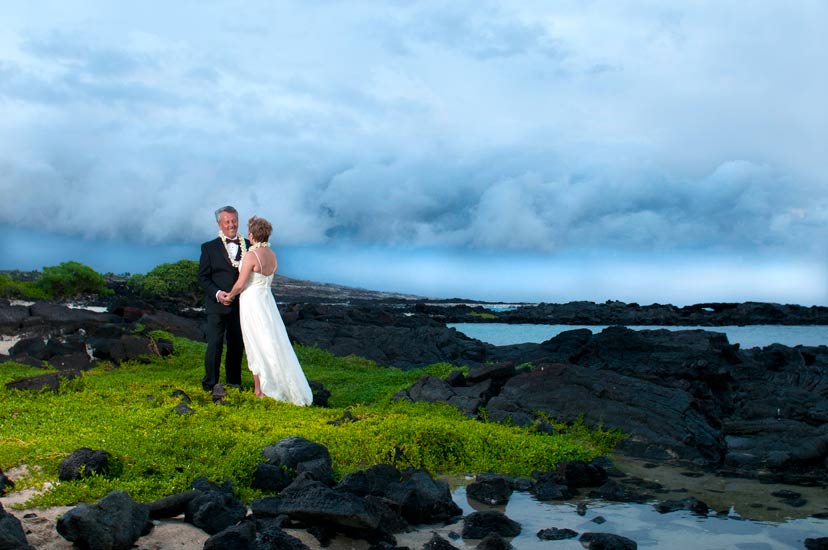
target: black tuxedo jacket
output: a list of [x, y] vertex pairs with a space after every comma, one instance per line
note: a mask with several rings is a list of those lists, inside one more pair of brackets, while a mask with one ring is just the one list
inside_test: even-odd
[[[228, 313], [238, 308], [238, 300], [234, 300], [233, 305], [225, 306], [216, 300], [216, 294], [219, 290], [230, 291], [238, 278], [239, 274], [238, 268], [234, 267], [231, 263], [221, 238], [217, 238], [202, 244], [198, 273], [199, 284], [205, 293], [205, 306], [207, 313]], [[251, 244], [245, 238], [245, 242], [248, 248]]]

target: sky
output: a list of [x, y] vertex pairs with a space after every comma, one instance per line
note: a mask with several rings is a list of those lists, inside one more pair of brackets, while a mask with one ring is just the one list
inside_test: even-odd
[[215, 209], [229, 203], [240, 211], [242, 228], [253, 214], [270, 219], [282, 275], [431, 297], [533, 302], [606, 301], [685, 304], [748, 300], [828, 306], [828, 4], [822, 0], [696, 1], [692, 2], [622, 1], [229, 1], [124, 2], [31, 0], [4, 5], [0, 18], [0, 187], [4, 201], [0, 269], [36, 270], [73, 259], [106, 273], [145, 273], [160, 263], [198, 258], [199, 244], [216, 236]]

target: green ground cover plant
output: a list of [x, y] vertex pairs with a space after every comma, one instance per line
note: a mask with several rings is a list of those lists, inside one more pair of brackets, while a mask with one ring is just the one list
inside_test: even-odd
[[135, 274], [128, 280], [127, 285], [132, 291], [146, 298], [154, 298], [177, 302], [182, 302], [190, 304], [198, 304], [203, 298], [203, 292], [198, 282], [198, 262], [190, 260], [181, 260], [174, 263], [161, 263], [146, 274]]
[[[448, 405], [389, 401], [391, 396], [425, 374], [444, 376], [455, 367], [442, 363], [409, 372], [383, 367], [358, 357], [340, 358], [318, 349], [298, 346], [296, 351], [309, 379], [321, 382], [331, 393], [330, 408], [295, 406], [253, 396], [251, 374], [244, 368], [243, 391], [230, 390], [227, 405], [216, 405], [200, 387], [204, 344], [155, 332], [156, 336], [174, 339], [175, 355], [145, 363], [127, 363], [117, 367], [105, 363], [74, 379], [63, 382], [58, 392], [33, 393], [0, 387], [0, 470], [28, 465], [29, 475], [14, 479], [18, 487], [44, 488], [46, 482], [56, 483], [59, 462], [78, 447], [107, 450], [116, 462], [111, 474], [70, 482], [61, 482], [33, 497], [24, 507], [62, 505], [96, 501], [111, 490], [127, 490], [138, 501], [149, 501], [186, 489], [200, 475], [219, 483], [228, 477], [246, 502], [261, 495], [249, 486], [256, 464], [262, 461], [261, 449], [289, 436], [301, 436], [325, 445], [331, 452], [336, 477], [379, 463], [423, 467], [435, 474], [462, 474], [488, 471], [517, 475], [551, 469], [561, 460], [590, 458], [609, 452], [620, 436], [612, 432], [587, 430], [584, 426], [556, 426], [558, 433], [550, 436], [523, 428], [473, 420]], [[45, 370], [8, 363], [0, 365], [0, 383]], [[193, 413], [181, 416], [173, 410], [181, 400], [171, 394], [181, 389], [191, 397]], [[333, 424], [348, 411], [356, 420]]]
[[471, 316], [489, 320], [498, 318], [495, 314], [491, 313], [481, 312], [470, 312], [469, 315]]

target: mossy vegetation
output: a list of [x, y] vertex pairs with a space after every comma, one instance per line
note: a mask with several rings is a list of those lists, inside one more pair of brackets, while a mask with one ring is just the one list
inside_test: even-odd
[[497, 317], [494, 313], [482, 312], [471, 312], [467, 315], [474, 317], [476, 317], [482, 319], [490, 320], [497, 319]]
[[[227, 405], [216, 405], [200, 387], [204, 344], [174, 337], [175, 355], [147, 363], [128, 363], [116, 368], [105, 364], [63, 383], [58, 392], [34, 393], [0, 388], [0, 470], [27, 465], [31, 474], [14, 479], [17, 486], [43, 488], [46, 482], [56, 483], [59, 462], [80, 446], [106, 450], [116, 459], [112, 474], [56, 484], [31, 499], [25, 506], [67, 505], [95, 501], [113, 489], [126, 490], [138, 501], [150, 501], [188, 488], [195, 478], [203, 475], [214, 481], [232, 480], [241, 498], [249, 501], [260, 493], [249, 486], [255, 465], [263, 460], [261, 449], [289, 436], [301, 436], [329, 447], [337, 476], [379, 463], [426, 468], [434, 474], [458, 474], [488, 471], [527, 476], [534, 470], [548, 470], [564, 459], [586, 459], [608, 452], [618, 440], [618, 434], [559, 424], [553, 436], [527, 429], [469, 419], [449, 405], [389, 401], [391, 396], [425, 374], [444, 376], [454, 367], [443, 363], [410, 372], [381, 367], [358, 357], [338, 358], [316, 348], [297, 347], [297, 353], [309, 379], [321, 382], [331, 393], [330, 408], [303, 408], [253, 396], [249, 371], [244, 368], [244, 391], [230, 390]], [[45, 372], [39, 369], [7, 363], [0, 366], [0, 382]], [[191, 396], [193, 413], [179, 416], [174, 409], [181, 399], [172, 395], [178, 389]], [[356, 420], [333, 424], [348, 410]]]

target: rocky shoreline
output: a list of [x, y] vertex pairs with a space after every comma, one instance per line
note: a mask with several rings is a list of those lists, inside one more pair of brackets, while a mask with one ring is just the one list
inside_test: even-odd
[[464, 304], [441, 305], [422, 302], [415, 306], [416, 310], [447, 323], [511, 323], [578, 325], [669, 326], [699, 326], [703, 327], [759, 325], [828, 325], [828, 307], [753, 302], [737, 303], [705, 303], [679, 307], [667, 304], [642, 305], [615, 301], [600, 303], [581, 301], [562, 304], [519, 304], [514, 307], [503, 310], [492, 309], [486, 305]]
[[[409, 311], [397, 307], [294, 304], [281, 308], [291, 340], [307, 346], [317, 346], [339, 356], [354, 354], [376, 361], [379, 365], [407, 369], [442, 362], [471, 367], [467, 376], [458, 371], [446, 380], [425, 377], [397, 397], [402, 399], [451, 402], [472, 417], [485, 410], [487, 419], [542, 427], [544, 416], [561, 421], [583, 420], [590, 425], [617, 429], [631, 435], [621, 445], [622, 452], [645, 459], [684, 461], [726, 474], [805, 485], [828, 483], [828, 346], [771, 346], [742, 350], [720, 333], [701, 330], [635, 330], [612, 326], [595, 335], [585, 329], [566, 331], [543, 343], [495, 346], [466, 337], [427, 312]], [[190, 311], [187, 317], [166, 311], [124, 305], [123, 300], [116, 300], [107, 312], [99, 313], [41, 301], [27, 306], [0, 302], [0, 334], [21, 336], [4, 359], [32, 365], [50, 362], [58, 372], [11, 382], [6, 386], [21, 389], [55, 388], [61, 378], [72, 378], [98, 361], [115, 362], [171, 353], [171, 343], [152, 339], [145, 333], [158, 328], [196, 340], [203, 339], [200, 319]], [[136, 324], [145, 332], [136, 334]]]
[[[474, 418], [484, 411], [486, 419], [551, 430], [546, 418], [618, 429], [630, 435], [620, 446], [621, 451], [644, 460], [690, 464], [721, 475], [822, 487], [828, 484], [828, 346], [773, 346], [745, 350], [728, 342], [723, 334], [701, 330], [632, 330], [614, 325], [595, 335], [586, 329], [568, 331], [540, 344], [494, 346], [469, 338], [445, 325], [459, 306], [386, 304], [346, 305], [296, 303], [280, 306], [292, 341], [325, 349], [336, 355], [358, 354], [390, 368], [409, 369], [442, 361], [471, 368], [466, 375], [457, 370], [445, 380], [425, 376], [395, 397], [402, 400], [450, 402]], [[195, 340], [202, 340], [201, 313], [175, 304], [152, 304], [119, 295], [101, 313], [47, 302], [19, 305], [0, 300], [0, 335], [15, 337], [7, 355], [0, 358], [36, 366], [48, 361], [57, 371], [8, 383], [9, 388], [37, 390], [56, 387], [62, 378], [73, 378], [99, 361], [118, 362], [172, 353], [172, 343], [149, 338], [148, 330], [161, 329]], [[822, 320], [820, 309], [787, 306], [755, 307], [751, 304], [720, 310], [732, 319], [737, 311], [787, 311], [780, 325], [797, 317]], [[639, 494], [624, 485], [596, 492], [596, 497], [611, 500]], [[231, 536], [258, 540], [260, 531], [247, 526]], [[558, 487], [541, 494], [567, 496], [565, 485], [551, 479]], [[543, 481], [542, 477], [519, 484], [524, 490]], [[323, 482], [327, 501], [330, 480]], [[754, 320], [770, 318], [756, 314]]]
[[[188, 490], [146, 503], [135, 502], [126, 492], [112, 491], [95, 503], [45, 510], [5, 510], [2, 497], [14, 484], [0, 472], [5, 484], [0, 489], [0, 548], [17, 550], [82, 548], [158, 550], [164, 548], [197, 549], [264, 549], [355, 548], [371, 550], [413, 549], [438, 550], [466, 547], [488, 550], [516, 548], [509, 541], [527, 530], [518, 517], [507, 515], [508, 504], [515, 494], [529, 494], [538, 503], [578, 502], [568, 513], [584, 517], [579, 530], [558, 526], [552, 518], [534, 526], [529, 540], [546, 541], [578, 540], [585, 549], [637, 549], [634, 539], [601, 529], [601, 511], [591, 512], [592, 502], [645, 503], [661, 516], [677, 512], [703, 518], [729, 515], [728, 510], [715, 510], [693, 496], [672, 499], [658, 496], [669, 492], [662, 484], [627, 475], [603, 457], [590, 462], [570, 461], [561, 463], [554, 471], [535, 473], [531, 479], [480, 473], [466, 485], [464, 493], [470, 507], [460, 508], [453, 499], [446, 482], [432, 477], [426, 470], [408, 468], [402, 471], [383, 463], [348, 475], [338, 482], [333, 480], [330, 454], [324, 446], [299, 437], [289, 437], [261, 450], [264, 460], [252, 474], [254, 485], [265, 495], [246, 505], [236, 498], [230, 481], [217, 485], [200, 477]], [[81, 448], [61, 463], [61, 480], [105, 473], [107, 452]], [[805, 548], [824, 548], [828, 538], [815, 536], [804, 539]], [[784, 490], [773, 494], [796, 507], [798, 494]], [[557, 518], [569, 526], [573, 521]]]

